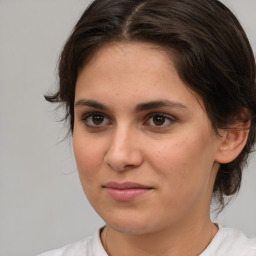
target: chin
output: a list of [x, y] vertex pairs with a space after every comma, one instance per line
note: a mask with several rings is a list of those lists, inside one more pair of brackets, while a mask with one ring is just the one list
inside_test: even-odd
[[[122, 216], [118, 216], [113, 214], [112, 216], [103, 216], [105, 221], [109, 227], [110, 226], [113, 229], [119, 232], [123, 233], [136, 235], [140, 235], [153, 232], [157, 230], [154, 230], [154, 225], [153, 220], [148, 220], [150, 219], [140, 216], [135, 216], [131, 214], [129, 215]], [[148, 224], [151, 223], [151, 225]]]
[[129, 234], [134, 235], [142, 235], [150, 232], [151, 231], [147, 229], [149, 228], [141, 225], [135, 225], [134, 223], [130, 224], [132, 223], [107, 223], [111, 228], [121, 233]]

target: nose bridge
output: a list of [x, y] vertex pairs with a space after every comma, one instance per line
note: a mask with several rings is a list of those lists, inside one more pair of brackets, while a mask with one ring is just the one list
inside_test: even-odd
[[142, 157], [141, 153], [139, 149], [138, 138], [136, 129], [126, 124], [121, 124], [116, 126], [115, 130], [113, 132], [108, 150], [105, 159], [107, 163], [112, 169], [121, 171], [125, 170], [129, 167], [136, 167], [140, 165], [142, 161]]
[[[111, 146], [113, 149], [121, 152], [122, 151], [129, 151], [129, 147], [132, 146], [133, 142], [132, 135], [132, 127], [125, 124], [120, 124], [122, 125], [118, 125], [113, 135], [112, 141], [112, 145]], [[133, 134], [133, 139], [135, 136], [135, 134]]]

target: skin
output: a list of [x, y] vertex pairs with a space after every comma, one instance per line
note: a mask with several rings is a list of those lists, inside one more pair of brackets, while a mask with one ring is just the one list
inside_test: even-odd
[[[112, 256], [119, 255], [170, 255], [199, 255], [208, 245], [217, 231], [217, 227], [210, 221], [209, 212], [213, 186], [219, 165], [218, 158], [224, 154], [220, 149], [223, 142], [214, 132], [201, 99], [182, 82], [176, 71], [171, 57], [155, 45], [144, 43], [126, 43], [120, 42], [108, 44], [99, 49], [87, 64], [80, 70], [77, 81], [75, 95], [75, 113], [73, 139], [74, 150], [81, 183], [87, 198], [98, 213], [106, 222], [108, 226], [106, 237], [106, 228], [102, 234], [102, 242]], [[103, 185], [113, 181], [121, 183], [129, 181], [140, 183], [151, 188], [148, 192], [130, 201], [125, 202], [115, 200], [110, 197]], [[156, 106], [144, 104], [155, 101], [164, 103]], [[160, 116], [155, 113], [161, 113], [165, 116]]]

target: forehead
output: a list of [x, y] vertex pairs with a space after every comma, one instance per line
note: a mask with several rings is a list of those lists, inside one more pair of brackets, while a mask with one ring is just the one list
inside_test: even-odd
[[194, 104], [198, 104], [198, 100], [203, 105], [199, 96], [192, 92], [189, 88], [180, 78], [176, 70], [173, 60], [172, 55], [168, 53], [160, 47], [156, 45], [148, 43], [128, 42], [116, 42], [105, 45], [96, 51], [87, 63], [83, 67], [79, 73], [76, 86], [76, 99], [83, 97], [85, 98], [92, 97], [99, 97], [102, 101], [106, 96], [110, 97], [119, 96], [119, 99], [131, 97], [131, 103], [136, 99], [144, 102], [155, 100], [156, 98], [161, 100], [165, 98], [169, 100], [180, 101], [188, 101]]
[[[159, 46], [155, 44], [142, 42], [125, 42], [113, 42], [105, 44], [90, 55], [89, 59], [85, 62], [83, 66], [79, 71], [78, 77], [84, 69], [90, 70], [90, 71], [94, 70], [103, 71], [102, 68], [109, 72], [111, 67], [113, 66], [115, 67], [113, 71], [119, 71], [117, 72], [127, 73], [132, 71], [135, 76], [137, 72], [139, 66], [141, 71], [146, 71], [150, 68], [156, 70], [160, 68], [162, 72], [168, 65], [168, 69], [174, 69], [173, 60], [171, 54], [167, 54], [165, 50]], [[154, 72], [154, 75], [156, 75], [160, 72]], [[115, 69], [118, 65], [118, 70]], [[144, 65], [147, 63], [149, 65]]]

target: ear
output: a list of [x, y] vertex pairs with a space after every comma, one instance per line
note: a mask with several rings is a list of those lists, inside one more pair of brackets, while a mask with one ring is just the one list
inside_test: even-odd
[[245, 109], [244, 108], [235, 118], [233, 124], [229, 125], [228, 129], [224, 129], [220, 131], [221, 137], [215, 160], [220, 163], [224, 164], [229, 163], [236, 159], [243, 149], [246, 144], [248, 138], [251, 122], [249, 118], [250, 118], [249, 112]]

